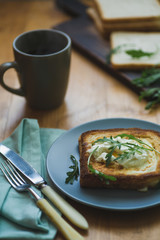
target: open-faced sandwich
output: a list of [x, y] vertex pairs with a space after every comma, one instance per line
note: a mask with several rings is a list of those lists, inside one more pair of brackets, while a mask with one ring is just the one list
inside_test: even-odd
[[150, 187], [154, 187], [160, 182], [160, 133], [152, 130], [147, 130], [136, 128], [129, 128], [127, 129], [119, 129], [97, 130], [93, 130], [82, 133], [79, 139], [80, 163], [80, 183], [81, 187], [103, 188], [113, 188], [147, 190]]

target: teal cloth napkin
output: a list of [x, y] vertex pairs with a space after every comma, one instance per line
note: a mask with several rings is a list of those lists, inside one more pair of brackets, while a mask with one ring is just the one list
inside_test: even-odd
[[[41, 211], [36, 205], [35, 201], [28, 192], [20, 193], [14, 190], [6, 180], [0, 169], [0, 239], [31, 239], [38, 240], [43, 239], [48, 240], [53, 239], [57, 231], [55, 227]], [[10, 137], [4, 140], [2, 143], [7, 146], [14, 150], [19, 154], [27, 161], [48, 181], [45, 166], [45, 161], [48, 151], [52, 144], [59, 136], [65, 132], [65, 130], [57, 129], [51, 129], [39, 128], [37, 120], [33, 119], [23, 119], [20, 124]], [[5, 161], [0, 154], [0, 163]], [[36, 190], [40, 193], [41, 195], [40, 191]]]

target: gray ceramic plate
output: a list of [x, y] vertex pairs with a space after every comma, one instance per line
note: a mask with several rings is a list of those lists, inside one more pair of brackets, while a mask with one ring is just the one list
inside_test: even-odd
[[70, 130], [65, 133], [54, 142], [49, 151], [47, 158], [47, 169], [50, 177], [53, 182], [58, 188], [60, 190], [69, 197], [84, 204], [91, 206], [105, 209], [118, 210], [134, 210], [141, 209], [153, 206], [160, 204], [160, 189], [153, 189], [146, 192], [140, 192], [132, 190], [119, 190], [97, 189], [85, 189], [80, 187], [79, 181], [75, 181], [73, 185], [65, 184], [65, 180], [67, 171], [69, 171], [69, 167], [71, 164], [70, 155], [74, 155], [78, 161], [79, 159], [78, 142], [78, 138], [82, 132], [89, 130], [98, 129], [125, 128], [136, 127], [144, 129], [150, 129], [160, 131], [160, 126], [156, 124], [149, 122], [141, 120], [124, 118], [114, 118], [112, 119], [104, 119], [86, 123], [82, 125], [76, 127]]

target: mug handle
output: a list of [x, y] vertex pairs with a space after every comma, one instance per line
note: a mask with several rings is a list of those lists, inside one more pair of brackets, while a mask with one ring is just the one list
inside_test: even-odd
[[21, 87], [17, 89], [12, 88], [6, 85], [4, 79], [4, 74], [8, 69], [13, 68], [18, 72], [19, 72], [18, 68], [18, 64], [14, 61], [15, 62], [7, 62], [0, 65], [0, 83], [2, 87], [10, 92], [15, 94], [17, 95], [24, 96], [24, 92], [22, 88], [23, 87]]

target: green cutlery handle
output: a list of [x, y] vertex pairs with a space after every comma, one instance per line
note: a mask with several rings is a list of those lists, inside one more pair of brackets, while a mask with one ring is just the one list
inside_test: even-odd
[[84, 240], [84, 238], [74, 229], [64, 220], [50, 204], [43, 198], [42, 198], [38, 200], [37, 201], [36, 203], [39, 208], [47, 215], [57, 228], [63, 235], [67, 240]]
[[51, 186], [45, 185], [41, 190], [44, 195], [48, 197], [48, 198], [61, 212], [64, 215], [74, 224], [80, 228], [84, 229], [88, 229], [88, 224], [85, 218], [75, 209], [66, 201], [50, 187]]

